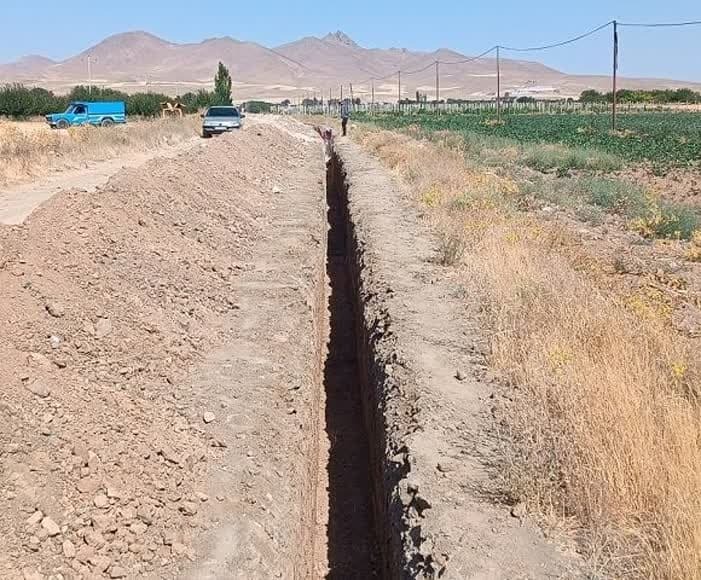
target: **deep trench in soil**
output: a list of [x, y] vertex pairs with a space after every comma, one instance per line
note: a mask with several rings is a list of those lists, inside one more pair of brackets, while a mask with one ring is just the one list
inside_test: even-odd
[[327, 539], [328, 579], [362, 579], [381, 578], [382, 567], [374, 520], [372, 475], [368, 434], [364, 418], [357, 334], [359, 319], [353, 293], [351, 260], [355, 258], [347, 240], [348, 222], [347, 197], [338, 160], [334, 158], [327, 173], [328, 235], [327, 261], [329, 328], [328, 353], [324, 368], [324, 384], [326, 401], [325, 416], [326, 431], [329, 443], [328, 476], [328, 510]]

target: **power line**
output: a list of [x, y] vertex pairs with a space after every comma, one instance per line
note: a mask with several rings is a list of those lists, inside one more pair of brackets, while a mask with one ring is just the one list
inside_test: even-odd
[[404, 71], [402, 72], [406, 75], [411, 75], [420, 73], [425, 71], [435, 66], [436, 62], [435, 60], [424, 67], [420, 69], [418, 69], [411, 71]]
[[439, 64], [448, 65], [463, 64], [475, 61], [489, 54], [497, 49], [497, 46], [493, 46], [479, 55], [460, 60], [454, 61], [438, 61]]
[[504, 50], [516, 52], [523, 52], [540, 51], [567, 45], [576, 42], [592, 35], [608, 27], [613, 24], [612, 20], [595, 28], [577, 36], [563, 41], [547, 45], [532, 47], [510, 47], [501, 45], [500, 48]]
[[[497, 47], [494, 46], [476, 56], [454, 61], [447, 61], [437, 60], [430, 63], [422, 68], [410, 71], [401, 71], [403, 74], [408, 75], [417, 74], [437, 65], [435, 64], [446, 65], [450, 65], [463, 64], [475, 61], [495, 51]], [[354, 83], [360, 85], [373, 81], [381, 81], [396, 76], [398, 71], [394, 71], [383, 77], [370, 77], [362, 81], [356, 82]]]
[[576, 36], [559, 42], [540, 46], [524, 47], [516, 47], [500, 45], [496, 45], [476, 56], [453, 61], [436, 60], [419, 69], [407, 71], [398, 70], [381, 77], [371, 77], [355, 84], [362, 85], [371, 82], [382, 81], [401, 74], [408, 75], [418, 74], [438, 65], [451, 65], [466, 64], [480, 59], [495, 51], [503, 50], [513, 52], [530, 52], [547, 50], [568, 45], [577, 42], [593, 35], [613, 25], [624, 27], [658, 28], [669, 27], [680, 27], [701, 25], [701, 20], [666, 23], [625, 23], [612, 20]]
[[618, 26], [627, 27], [659, 28], [660, 27], [680, 27], [696, 25], [701, 25], [701, 20], [699, 21], [691, 21], [671, 23], [626, 23], [618, 22]]
[[271, 53], [298, 66], [307, 71], [315, 73], [319, 73], [320, 71], [315, 70], [311, 68], [299, 61], [285, 55], [271, 48], [267, 47], [263, 47], [266, 51]]
[[361, 85], [363, 85], [373, 81], [381, 81], [394, 77], [397, 73], [397, 71], [394, 71], [383, 77], [370, 77], [362, 81], [354, 81], [354, 84]]

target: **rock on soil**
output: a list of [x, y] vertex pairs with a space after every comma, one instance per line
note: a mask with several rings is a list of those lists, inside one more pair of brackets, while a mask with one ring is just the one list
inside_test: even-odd
[[41, 398], [47, 398], [50, 394], [50, 390], [48, 386], [41, 380], [37, 380], [39, 379], [26, 383], [26, 387], [28, 391]]
[[46, 517], [42, 520], [41, 525], [46, 531], [49, 537], [52, 537], [60, 534], [60, 528], [53, 519], [49, 517]]

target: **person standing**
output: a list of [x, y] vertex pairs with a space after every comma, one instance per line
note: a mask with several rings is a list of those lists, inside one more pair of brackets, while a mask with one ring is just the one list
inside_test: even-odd
[[346, 137], [347, 131], [347, 127], [348, 121], [350, 117], [350, 105], [348, 99], [345, 99], [341, 104], [341, 111], [342, 131], [342, 135]]

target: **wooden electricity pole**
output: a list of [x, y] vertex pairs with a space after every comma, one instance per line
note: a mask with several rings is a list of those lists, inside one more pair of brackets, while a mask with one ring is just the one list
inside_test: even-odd
[[351, 106], [351, 110], [355, 111], [354, 97], [352, 83], [349, 84], [350, 90]]
[[92, 58], [91, 54], [87, 54], [87, 60], [88, 82], [88, 92], [90, 96], [92, 93]]
[[398, 109], [401, 113], [401, 71], [398, 71]]
[[613, 87], [612, 100], [612, 130], [616, 130], [617, 99], [617, 81], [618, 59], [618, 24], [615, 19], [613, 22], [613, 68], [612, 83]]
[[501, 93], [500, 70], [500, 48], [498, 45], [496, 48], [496, 57], [497, 79], [497, 98], [496, 102], [497, 108], [497, 122], [501, 122]]
[[341, 83], [340, 88], [340, 101], [342, 104], [343, 100], [343, 86]]
[[371, 114], [374, 113], [375, 95], [375, 90], [374, 79], [375, 78], [371, 79]]
[[436, 61], [435, 66], [435, 84], [436, 98], [435, 96], [436, 102], [436, 109], [438, 109], [439, 103], [439, 90], [440, 86], [439, 81], [439, 61]]

